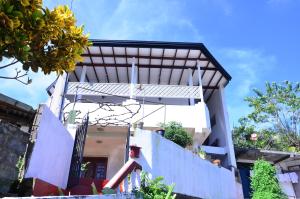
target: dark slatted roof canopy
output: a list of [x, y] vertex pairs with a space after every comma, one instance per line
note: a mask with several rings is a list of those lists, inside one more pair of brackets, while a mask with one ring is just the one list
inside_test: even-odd
[[70, 74], [70, 81], [74, 82], [79, 81], [83, 65], [87, 66], [86, 81], [90, 82], [113, 83], [129, 83], [131, 80], [131, 74], [132, 58], [135, 57], [135, 63], [137, 67], [138, 81], [139, 84], [158, 84], [187, 85], [189, 72], [190, 68], [192, 71], [194, 85], [198, 85], [197, 59], [200, 61], [202, 72], [202, 82], [204, 90], [204, 97], [207, 101], [211, 96], [213, 91], [221, 85], [226, 86], [231, 79], [231, 77], [217, 61], [202, 43], [170, 42], [136, 41], [97, 40], [91, 40], [93, 44], [84, 52], [83, 57], [84, 61], [77, 64], [76, 70]]

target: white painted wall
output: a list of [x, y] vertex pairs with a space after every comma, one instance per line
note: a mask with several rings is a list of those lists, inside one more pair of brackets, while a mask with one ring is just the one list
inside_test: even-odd
[[37, 138], [33, 150], [25, 176], [25, 178], [37, 178], [61, 188], [65, 189], [67, 185], [74, 143], [76, 131], [76, 125], [68, 125], [68, 129], [65, 128], [61, 122], [48, 107], [44, 105], [39, 125], [37, 131]]
[[[138, 121], [144, 121], [144, 127], [159, 127], [159, 123], [174, 121], [181, 122], [184, 128], [191, 128], [195, 129], [195, 135], [197, 135], [197, 143], [202, 144], [207, 137], [211, 131], [210, 126], [209, 115], [208, 110], [205, 104], [201, 102], [198, 103], [193, 106], [179, 105], [148, 105], [150, 104], [142, 105], [135, 105], [139, 103], [137, 101], [131, 102], [127, 101], [123, 102], [131, 105], [126, 107], [136, 114], [139, 108], [139, 112], [130, 120], [129, 119], [126, 121], [134, 123]], [[96, 118], [103, 117], [111, 115], [118, 115], [111, 118], [117, 117], [120, 120], [127, 118], [131, 115], [123, 113], [128, 113], [128, 110], [123, 107], [111, 107], [111, 110], [107, 111], [100, 109], [94, 112], [93, 111], [100, 107], [98, 104], [90, 103], [76, 103], [74, 109], [75, 110], [80, 111], [80, 115], [78, 115], [78, 118], [81, 118], [90, 111], [89, 117], [89, 121], [94, 122]], [[63, 111], [68, 112], [73, 109], [73, 104], [71, 104]], [[141, 119], [146, 116], [148, 116], [142, 120]]]
[[219, 89], [215, 91], [208, 103], [207, 105], [210, 113], [210, 117], [211, 117], [215, 116], [216, 120], [216, 124], [215, 125], [210, 128], [212, 128], [212, 132], [209, 137], [209, 144], [212, 144], [217, 138], [219, 142], [219, 146], [225, 148], [227, 152], [227, 158], [223, 159], [222, 163], [226, 166], [232, 166], [236, 167], [236, 162], [235, 158], [233, 145], [231, 132], [229, 124], [229, 118], [226, 106], [226, 104], [224, 96], [224, 90], [223, 88], [219, 88]]
[[209, 162], [198, 157], [198, 156], [153, 132], [143, 130], [137, 130], [134, 137], [131, 137], [131, 144], [135, 144], [142, 147], [140, 158], [136, 159], [142, 166], [144, 171], [149, 172], [154, 177], [163, 176], [167, 184], [175, 183], [175, 192], [196, 197], [206, 198], [227, 199], [236, 199], [235, 180], [232, 172], [224, 168], [216, 166]]

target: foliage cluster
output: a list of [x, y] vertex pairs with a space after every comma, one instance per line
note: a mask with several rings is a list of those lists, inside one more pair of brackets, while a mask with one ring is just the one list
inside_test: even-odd
[[175, 185], [174, 184], [170, 185], [166, 185], [161, 181], [163, 181], [163, 177], [158, 177], [154, 179], [151, 180], [146, 172], [142, 172], [141, 177], [141, 186], [139, 191], [136, 191], [136, 195], [138, 198], [149, 199], [175, 199], [177, 195], [172, 193]]
[[257, 160], [254, 165], [253, 172], [253, 174], [251, 178], [251, 187], [253, 192], [252, 195], [252, 199], [283, 199], [287, 198], [285, 194], [282, 191], [279, 184], [275, 174], [276, 174], [276, 170], [275, 169], [269, 162], [262, 160]]
[[1, 69], [17, 62], [21, 62], [25, 71], [31, 70], [37, 72], [39, 68], [46, 74], [48, 74], [53, 71], [60, 73], [64, 71], [71, 71], [75, 69], [75, 63], [82, 60], [81, 55], [84, 51], [84, 49], [89, 43], [87, 35], [83, 34], [83, 26], [76, 26], [76, 20], [71, 10], [66, 6], [58, 6], [52, 10], [42, 7], [42, 0], [0, 0], [0, 62], [4, 58], [12, 58], [16, 62], [0, 67]]
[[[296, 152], [300, 152], [300, 84], [287, 81], [282, 83], [266, 83], [266, 91], [264, 92], [254, 89], [254, 96], [245, 98], [252, 110], [251, 113], [239, 121], [240, 125], [234, 128], [233, 135], [235, 145], [239, 147], [258, 148]], [[253, 141], [249, 139], [252, 133], [256, 133], [258, 137], [257, 141]]]
[[181, 123], [174, 121], [173, 121], [161, 126], [165, 129], [165, 133], [164, 137], [183, 147], [184, 148], [189, 145], [191, 145], [193, 141], [191, 135], [183, 128]]

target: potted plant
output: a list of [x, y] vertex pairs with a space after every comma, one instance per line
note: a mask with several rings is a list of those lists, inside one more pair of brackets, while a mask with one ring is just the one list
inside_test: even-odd
[[164, 137], [183, 147], [184, 148], [187, 146], [192, 144], [192, 137], [183, 127], [181, 123], [174, 121], [172, 121], [162, 126], [165, 130]]
[[221, 160], [219, 159], [214, 159], [212, 162], [213, 164], [220, 167], [221, 165]]
[[199, 157], [203, 159], [206, 159], [206, 152], [202, 149], [200, 148], [198, 152]]

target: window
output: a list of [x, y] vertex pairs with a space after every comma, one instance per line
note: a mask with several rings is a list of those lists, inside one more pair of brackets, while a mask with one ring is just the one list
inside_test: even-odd
[[104, 157], [84, 157], [83, 159], [83, 163], [87, 163], [88, 161], [87, 167], [83, 174], [81, 175], [84, 176], [85, 178], [102, 179], [100, 180], [106, 179], [107, 166], [108, 158]]

